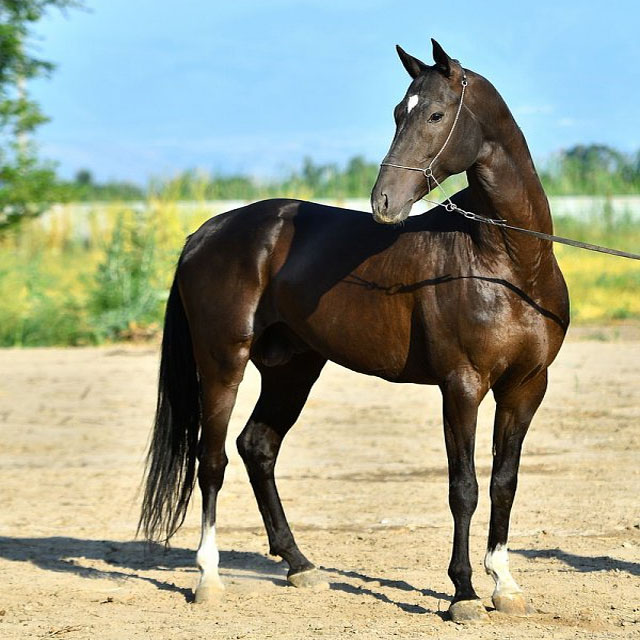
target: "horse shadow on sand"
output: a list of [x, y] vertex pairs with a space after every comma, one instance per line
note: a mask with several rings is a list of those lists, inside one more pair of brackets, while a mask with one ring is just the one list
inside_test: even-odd
[[640, 563], [616, 559], [609, 556], [586, 556], [570, 553], [558, 548], [549, 548], [547, 549], [510, 549], [510, 553], [516, 553], [528, 559], [557, 559], [580, 573], [585, 573], [607, 571], [614, 571], [627, 573], [634, 576], [640, 576]]
[[[152, 584], [158, 589], [181, 594], [188, 601], [193, 601], [193, 589], [176, 585], [171, 580], [157, 577], [157, 572], [181, 570], [193, 574], [196, 583], [195, 551], [178, 547], [166, 548], [162, 545], [138, 541], [97, 540], [58, 536], [29, 538], [0, 536], [0, 558], [15, 562], [28, 562], [43, 570], [70, 574], [90, 579], [138, 580]], [[331, 589], [360, 597], [366, 596], [394, 605], [405, 611], [415, 613], [438, 613], [416, 604], [396, 600], [371, 587], [393, 588], [408, 593], [432, 597], [449, 601], [447, 594], [427, 589], [420, 589], [403, 580], [392, 580], [374, 577], [353, 571], [322, 567]], [[266, 581], [278, 586], [288, 586], [286, 564], [256, 552], [220, 550], [220, 567], [223, 571], [223, 581], [236, 578]], [[106, 564], [109, 568], [89, 566], [92, 562]], [[355, 585], [341, 578], [356, 580], [361, 584]]]
[[[28, 562], [46, 571], [66, 573], [82, 577], [117, 580], [138, 580], [152, 584], [158, 589], [181, 594], [188, 602], [193, 600], [192, 589], [179, 586], [169, 580], [157, 577], [157, 572], [181, 570], [193, 574], [196, 580], [195, 555], [194, 550], [135, 541], [96, 540], [66, 537], [27, 538], [0, 536], [0, 558], [15, 562]], [[418, 588], [404, 580], [395, 580], [367, 575], [360, 572], [332, 567], [322, 567], [332, 589], [360, 598], [369, 597], [395, 606], [406, 612], [420, 614], [431, 613], [444, 617], [451, 595], [426, 588]], [[238, 578], [266, 581], [278, 586], [287, 586], [286, 563], [269, 558], [261, 553], [223, 549], [220, 553], [220, 567], [224, 572], [223, 579]], [[555, 549], [515, 549], [511, 550], [529, 559], [555, 558], [579, 572], [607, 571], [615, 570], [640, 577], [640, 563], [625, 561], [606, 556], [582, 556]], [[416, 596], [430, 597], [445, 602], [435, 610], [413, 603], [391, 597], [379, 589], [392, 589]], [[82, 560], [105, 563], [109, 568], [88, 567]], [[156, 575], [144, 575], [151, 571]]]

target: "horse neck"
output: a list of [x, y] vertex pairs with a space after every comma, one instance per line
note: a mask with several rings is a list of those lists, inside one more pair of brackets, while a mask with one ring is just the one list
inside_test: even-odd
[[[548, 201], [536, 172], [525, 138], [499, 94], [492, 88], [498, 101], [492, 107], [492, 112], [483, 121], [492, 123], [485, 129], [485, 142], [476, 163], [467, 171], [470, 193], [478, 212], [489, 217], [505, 219], [511, 225], [548, 233], [552, 233], [552, 223]], [[513, 262], [534, 277], [541, 268], [548, 263], [552, 254], [551, 243], [527, 236], [514, 231], [491, 229], [489, 235], [495, 248], [504, 248]]]

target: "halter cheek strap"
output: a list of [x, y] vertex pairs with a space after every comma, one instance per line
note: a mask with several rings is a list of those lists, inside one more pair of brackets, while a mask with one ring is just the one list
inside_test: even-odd
[[[468, 83], [466, 75], [463, 71], [461, 82], [462, 89], [460, 99], [452, 125], [446, 138], [440, 149], [432, 159], [426, 168], [407, 166], [382, 161], [381, 166], [389, 166], [401, 169], [416, 171], [420, 171], [427, 179], [431, 179], [442, 193], [447, 201], [445, 205], [446, 210], [452, 212], [457, 210], [469, 219], [481, 220], [490, 224], [498, 224], [505, 223], [505, 220], [486, 218], [473, 213], [462, 210], [454, 203], [438, 181], [433, 173], [433, 166], [449, 142], [457, 125], [464, 102], [466, 90]], [[423, 198], [427, 202], [434, 204], [444, 204], [439, 202]]]
[[460, 99], [455, 116], [454, 120], [446, 139], [440, 149], [433, 158], [426, 168], [414, 167], [385, 162], [381, 162], [381, 166], [389, 166], [408, 170], [419, 171], [423, 173], [426, 178], [432, 178], [437, 185], [440, 186], [433, 175], [432, 167], [451, 139], [453, 132], [458, 122], [464, 100], [467, 85], [468, 85], [466, 74], [463, 73], [463, 76], [461, 81], [462, 89]]

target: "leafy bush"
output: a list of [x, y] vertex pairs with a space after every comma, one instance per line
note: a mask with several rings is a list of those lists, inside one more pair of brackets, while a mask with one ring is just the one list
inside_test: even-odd
[[128, 212], [118, 215], [112, 234], [104, 249], [104, 258], [98, 266], [89, 300], [89, 306], [96, 335], [99, 340], [119, 338], [141, 326], [159, 326], [166, 297], [166, 283], [162, 281], [161, 275], [164, 259], [158, 246], [155, 229], [149, 222], [148, 215]]

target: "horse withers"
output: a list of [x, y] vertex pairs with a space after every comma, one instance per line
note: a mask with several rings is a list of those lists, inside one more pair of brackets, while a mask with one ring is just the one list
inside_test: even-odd
[[167, 305], [161, 357], [158, 400], [140, 526], [148, 538], [169, 540], [182, 523], [197, 475], [202, 494], [202, 535], [197, 555], [201, 576], [195, 595], [196, 602], [213, 601], [221, 592], [215, 531], [217, 495], [223, 483], [227, 426], [246, 364], [251, 360], [261, 374], [261, 392], [253, 413], [237, 441], [267, 532], [271, 552], [289, 563], [288, 582], [298, 587], [315, 586], [325, 579], [299, 549], [288, 524], [275, 484], [274, 469], [281, 442], [296, 420], [326, 360], [391, 381], [439, 385], [443, 398], [444, 431], [449, 469], [449, 501], [454, 521], [453, 551], [448, 572], [456, 590], [449, 610], [453, 621], [484, 620], [488, 615], [472, 584], [468, 528], [479, 497], [473, 458], [478, 405], [490, 389], [496, 400], [491, 487], [491, 515], [485, 567], [495, 580], [494, 605], [500, 612], [525, 615], [529, 606], [508, 568], [507, 537], [523, 439], [547, 388], [547, 370], [561, 346], [569, 321], [568, 294], [550, 242], [470, 220], [442, 206], [408, 219], [411, 205], [452, 174], [466, 171], [469, 186], [451, 198], [457, 207], [548, 234], [552, 229], [549, 207], [524, 138], [501, 96], [485, 78], [462, 67], [433, 42], [434, 65], [428, 65], [397, 48], [412, 82], [395, 111], [397, 130], [372, 192], [372, 214], [286, 199], [262, 201], [212, 218], [190, 236], [181, 255]]

